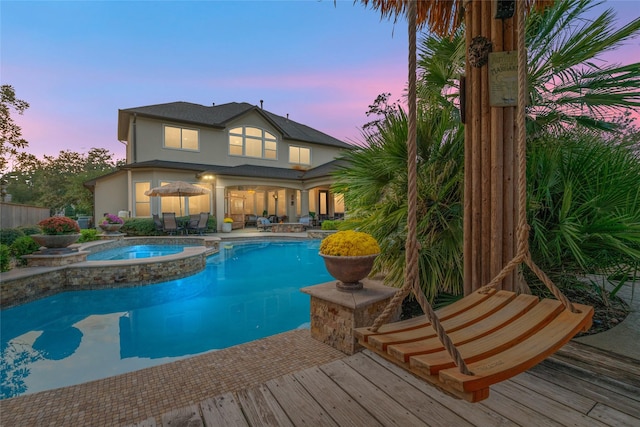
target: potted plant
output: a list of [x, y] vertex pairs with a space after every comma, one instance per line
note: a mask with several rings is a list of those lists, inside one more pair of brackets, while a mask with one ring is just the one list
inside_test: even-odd
[[37, 224], [42, 229], [42, 234], [34, 234], [30, 236], [36, 243], [48, 249], [63, 249], [76, 242], [81, 236], [79, 227], [76, 221], [67, 217], [55, 216], [44, 219]]
[[332, 234], [323, 239], [321, 243], [319, 255], [323, 257], [327, 271], [339, 281], [336, 283], [337, 289], [349, 291], [362, 289], [363, 286], [360, 280], [364, 279], [370, 272], [373, 266], [375, 259], [380, 252], [380, 248], [374, 237], [367, 233], [350, 230], [346, 230]]
[[123, 219], [116, 215], [107, 213], [99, 225], [102, 230], [107, 233], [113, 233], [118, 232], [124, 223]]
[[227, 232], [225, 233], [231, 232], [232, 229], [233, 219], [229, 217], [225, 217], [223, 221], [222, 228], [222, 232]]

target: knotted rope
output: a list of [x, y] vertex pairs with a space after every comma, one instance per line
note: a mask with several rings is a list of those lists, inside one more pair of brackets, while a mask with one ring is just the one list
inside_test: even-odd
[[[376, 319], [369, 329], [375, 333], [397, 309], [408, 293], [412, 291], [426, 316], [436, 332], [441, 343], [458, 367], [459, 371], [466, 375], [473, 375], [459, 352], [442, 326], [436, 314], [420, 288], [418, 281], [418, 256], [419, 246], [417, 240], [417, 114], [416, 91], [416, 8], [414, 0], [408, 4], [409, 40], [408, 123], [407, 161], [408, 171], [408, 202], [406, 256], [404, 284], [395, 294], [385, 309]], [[524, 5], [517, 1], [518, 94], [518, 111], [516, 121], [517, 134], [518, 176], [518, 196], [517, 203], [519, 216], [516, 237], [518, 243], [516, 255], [493, 280], [478, 291], [485, 292], [495, 287], [515, 268], [522, 263], [526, 263], [537, 276], [566, 308], [575, 313], [576, 309], [551, 280], [532, 260], [528, 244], [529, 228], [526, 218], [526, 140], [525, 117], [526, 73], [527, 67], [525, 45]]]

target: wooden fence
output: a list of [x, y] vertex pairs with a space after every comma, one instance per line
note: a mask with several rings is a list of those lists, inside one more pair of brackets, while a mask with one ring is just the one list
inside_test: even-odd
[[35, 225], [40, 221], [50, 216], [49, 208], [45, 208], [11, 203], [0, 202], [0, 229], [14, 228], [22, 226], [31, 226]]

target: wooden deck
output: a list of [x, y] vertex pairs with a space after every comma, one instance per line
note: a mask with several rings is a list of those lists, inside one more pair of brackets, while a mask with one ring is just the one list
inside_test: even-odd
[[473, 404], [450, 397], [432, 386], [368, 351], [323, 365], [271, 380], [257, 387], [213, 397], [195, 405], [163, 414], [162, 420], [148, 419], [133, 426], [324, 426], [505, 426], [509, 425], [532, 426], [640, 426], [640, 361], [612, 354], [572, 341], [550, 358], [528, 371], [502, 383], [492, 386], [490, 397], [480, 403]]

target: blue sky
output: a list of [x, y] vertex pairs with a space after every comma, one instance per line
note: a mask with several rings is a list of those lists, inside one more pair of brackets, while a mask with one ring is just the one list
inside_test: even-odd
[[[315, 128], [345, 141], [361, 141], [361, 125], [369, 121], [365, 113], [378, 94], [391, 91], [393, 99], [400, 98], [406, 81], [407, 53], [406, 24], [380, 20], [379, 13], [352, 1], [314, 0], [279, 1], [2, 1], [0, 5], [0, 80], [15, 87], [17, 97], [30, 103], [30, 109], [16, 119], [29, 143], [29, 151], [40, 157], [44, 154], [55, 155], [61, 150], [86, 152], [93, 147], [106, 148], [123, 159], [124, 147], [116, 138], [117, 110], [165, 102], [184, 101], [206, 105], [230, 102], [246, 102], [257, 105], [263, 100], [265, 109]], [[614, 7], [621, 25], [639, 16], [638, 5], [632, 1], [610, 0], [597, 10]], [[639, 61], [640, 49], [637, 39], [618, 53], [627, 62]]]

